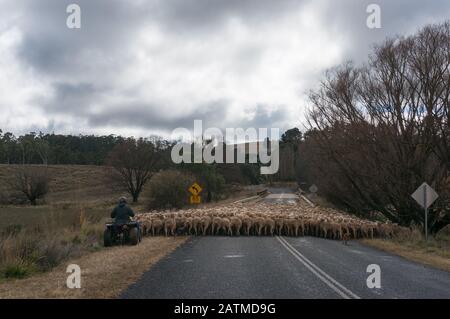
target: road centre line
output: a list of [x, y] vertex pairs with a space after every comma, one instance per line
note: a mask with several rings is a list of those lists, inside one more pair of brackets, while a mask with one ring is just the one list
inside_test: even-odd
[[308, 259], [303, 255], [288, 242], [282, 237], [276, 236], [278, 240], [290, 253], [318, 278], [332, 289], [338, 294], [345, 299], [360, 299], [360, 297], [338, 282], [333, 278]]

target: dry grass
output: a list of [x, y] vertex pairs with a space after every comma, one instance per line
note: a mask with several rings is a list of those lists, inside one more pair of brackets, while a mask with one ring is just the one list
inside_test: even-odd
[[445, 230], [441, 231], [437, 236], [431, 236], [428, 241], [425, 241], [424, 237], [419, 229], [415, 229], [406, 237], [397, 237], [390, 240], [376, 239], [371, 240], [367, 239], [362, 240], [363, 243], [390, 253], [401, 256], [407, 259], [450, 272], [450, 234]]
[[[122, 191], [112, 188], [107, 168], [99, 166], [71, 165], [51, 165], [44, 168], [50, 173], [49, 193], [44, 199], [39, 201], [38, 206], [18, 205], [10, 205], [20, 203], [20, 195], [10, 186], [21, 165], [0, 165], [0, 297], [86, 298], [97, 297], [113, 297], [153, 263], [186, 239], [182, 238], [159, 238], [145, 239], [142, 244], [135, 247], [117, 247], [110, 249], [102, 249], [102, 235], [105, 222]], [[80, 265], [82, 269], [84, 284], [81, 290], [65, 290], [65, 268], [69, 260]], [[141, 196], [139, 204], [130, 206], [137, 212], [142, 211], [146, 199]]]
[[[107, 168], [97, 166], [56, 165], [51, 165], [45, 168], [49, 171], [51, 177], [49, 194], [39, 206], [19, 205], [0, 205], [0, 279], [7, 277], [21, 278], [50, 269], [66, 259], [99, 249], [102, 245], [102, 235], [105, 221], [109, 219], [109, 215], [120, 194], [109, 185], [107, 179]], [[21, 165], [0, 165], [0, 196], [7, 199], [12, 197], [14, 191], [9, 185]], [[34, 165], [39, 168], [44, 166]]]
[[113, 205], [92, 202], [86, 205], [82, 205], [75, 203], [56, 204], [43, 206], [8, 206], [0, 208], [0, 279], [13, 277], [18, 278], [26, 277], [39, 272], [47, 271], [66, 259], [99, 249], [103, 246], [102, 237], [105, 223]]
[[0, 207], [0, 234], [6, 228], [16, 226], [32, 230], [38, 228], [43, 229], [60, 227], [73, 227], [79, 225], [79, 220], [80, 212], [84, 211], [85, 216], [92, 222], [99, 222], [108, 217], [113, 207], [114, 203], [107, 203], [99, 202], [97, 203], [90, 203], [81, 205], [77, 203], [56, 204], [39, 206], [6, 206]]
[[[45, 201], [51, 203], [88, 201], [95, 200], [109, 200], [113, 197], [110, 195], [117, 195], [117, 191], [112, 188], [108, 179], [108, 168], [101, 166], [79, 165], [51, 165], [47, 166], [33, 165], [33, 167], [41, 167], [46, 169], [50, 176], [49, 191], [47, 196], [45, 197]], [[9, 185], [22, 165], [6, 165], [2, 164], [0, 167], [0, 194], [7, 194], [13, 191]]]
[[[50, 172], [51, 178], [49, 195], [38, 206], [20, 205], [0, 205], [0, 281], [4, 281], [10, 278], [24, 278], [37, 275], [50, 270], [68, 259], [76, 258], [103, 248], [102, 235], [104, 228], [104, 223], [109, 220], [110, 213], [118, 197], [123, 194], [111, 187], [107, 168], [98, 166], [64, 165], [51, 165], [46, 168]], [[13, 179], [15, 174], [19, 169], [20, 165], [0, 165], [0, 193], [8, 194], [8, 180]], [[135, 212], [143, 211], [146, 200], [142, 197], [139, 204], [130, 204]]]
[[[123, 290], [138, 279], [152, 265], [186, 241], [187, 237], [168, 238], [158, 237], [156, 238], [144, 238], [140, 245], [132, 246], [114, 247], [89, 254], [68, 261], [49, 272], [20, 280], [9, 280], [0, 284], [0, 298], [117, 298]], [[67, 275], [66, 267], [70, 264], [78, 264], [81, 269], [81, 289], [67, 289], [66, 284]]]
[[12, 228], [8, 229], [8, 233], [4, 232], [0, 237], [0, 281], [10, 278], [22, 278], [27, 277], [36, 273], [48, 271], [62, 262], [70, 258], [89, 252], [99, 250], [102, 246], [103, 223], [92, 223], [88, 220], [83, 218], [78, 227], [65, 228], [53, 225], [47, 225], [46, 228], [41, 228], [33, 230], [26, 229]]

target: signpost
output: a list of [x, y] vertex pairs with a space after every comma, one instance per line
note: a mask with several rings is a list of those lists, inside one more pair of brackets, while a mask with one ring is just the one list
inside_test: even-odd
[[417, 203], [423, 207], [425, 211], [425, 238], [427, 241], [428, 237], [428, 210], [429, 206], [431, 206], [438, 197], [438, 195], [432, 187], [430, 186], [425, 182], [420, 186], [416, 189], [416, 190], [411, 196], [415, 199]]
[[314, 194], [317, 193], [318, 189], [318, 187], [314, 184], [312, 184], [309, 189], [310, 192]]
[[200, 194], [202, 190], [201, 186], [197, 183], [195, 183], [191, 185], [188, 190], [192, 195], [190, 197], [190, 204], [200, 204], [201, 202], [201, 196], [198, 194]]

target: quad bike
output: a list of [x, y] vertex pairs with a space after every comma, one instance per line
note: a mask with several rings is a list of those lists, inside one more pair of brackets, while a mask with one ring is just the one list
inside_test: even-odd
[[106, 228], [104, 232], [104, 246], [107, 247], [117, 244], [123, 245], [127, 244], [136, 245], [141, 241], [141, 228], [139, 222], [135, 221], [131, 221], [126, 223], [121, 224], [113, 223], [106, 223]]

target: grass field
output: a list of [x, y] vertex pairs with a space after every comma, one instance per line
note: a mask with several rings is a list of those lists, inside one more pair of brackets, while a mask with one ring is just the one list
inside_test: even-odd
[[[109, 216], [119, 197], [125, 193], [112, 187], [107, 168], [98, 166], [56, 165], [46, 167], [38, 166], [43, 169], [48, 169], [51, 178], [48, 195], [35, 206], [27, 204], [23, 205], [0, 204], [0, 282], [8, 281], [14, 278], [23, 278], [39, 273], [47, 272], [67, 260], [80, 257], [89, 252], [95, 252], [103, 248], [102, 236], [105, 222], [110, 220]], [[10, 186], [11, 182], [20, 168], [18, 165], [0, 165], [0, 199], [10, 196], [13, 191]], [[228, 198], [225, 202], [252, 195], [261, 188], [240, 189], [240, 187], [229, 187], [229, 192], [235, 192], [239, 196]], [[146, 210], [145, 189], [138, 204], [130, 203], [134, 211], [138, 213]], [[200, 205], [216, 205], [214, 203]]]
[[[48, 166], [32, 165], [40, 169], [47, 169], [50, 176], [50, 182], [48, 195], [46, 196], [45, 201], [50, 203], [73, 202], [104, 200], [111, 200], [111, 196], [115, 193], [108, 178], [108, 169], [101, 166], [77, 165], [50, 165]], [[22, 165], [0, 165], [0, 194], [3, 193], [9, 194], [13, 191], [9, 185]]]
[[[113, 188], [107, 178], [108, 171], [105, 167], [87, 166], [61, 165], [61, 166], [47, 166], [51, 178], [48, 195], [37, 206], [25, 205], [10, 205], [0, 204], [0, 281], [9, 278], [27, 277], [31, 274], [48, 270], [69, 258], [77, 257], [86, 252], [95, 251], [102, 247], [102, 236], [104, 222], [108, 221], [110, 213], [118, 198], [123, 193]], [[20, 166], [15, 165], [0, 165], [0, 193], [7, 197], [14, 190], [9, 186]], [[142, 209], [138, 206], [134, 206], [137, 210]]]
[[[111, 182], [107, 179], [108, 171], [105, 167], [98, 166], [68, 165], [49, 165], [48, 169], [51, 179], [48, 193], [38, 206], [22, 205], [0, 205], [0, 231], [11, 225], [20, 225], [27, 228], [39, 226], [44, 227], [49, 224], [56, 224], [64, 227], [72, 226], [78, 223], [81, 214], [91, 222], [98, 222], [103, 218], [108, 217], [111, 210], [116, 203], [118, 197], [125, 194], [111, 186]], [[13, 191], [9, 185], [20, 167], [19, 165], [0, 165], [0, 193], [8, 194]], [[142, 206], [136, 205], [139, 210]]]

